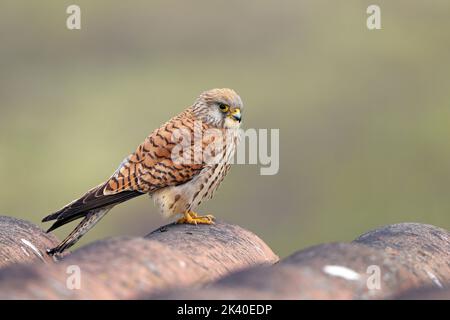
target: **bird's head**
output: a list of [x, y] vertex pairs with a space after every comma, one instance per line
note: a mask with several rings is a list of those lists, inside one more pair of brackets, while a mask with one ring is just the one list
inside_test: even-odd
[[193, 110], [197, 117], [208, 124], [217, 128], [239, 128], [242, 118], [243, 104], [241, 98], [234, 90], [226, 88], [221, 89], [213, 89], [202, 93], [197, 99], [193, 106]]

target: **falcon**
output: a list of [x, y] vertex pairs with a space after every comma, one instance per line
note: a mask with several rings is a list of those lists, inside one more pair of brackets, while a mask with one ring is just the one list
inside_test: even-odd
[[195, 211], [204, 200], [211, 199], [214, 193], [229, 171], [239, 139], [239, 131], [243, 106], [242, 100], [233, 89], [222, 88], [203, 92], [191, 106], [152, 132], [134, 152], [124, 159], [118, 168], [109, 179], [88, 191], [83, 196], [44, 218], [43, 222], [55, 220], [48, 232], [77, 219], [82, 219], [73, 231], [55, 248], [48, 250], [49, 255], [59, 254], [73, 245], [116, 205], [144, 194], [149, 194], [153, 199], [160, 212], [166, 217], [181, 215], [176, 223], [197, 224], [212, 224], [215, 218], [211, 215], [200, 216]]

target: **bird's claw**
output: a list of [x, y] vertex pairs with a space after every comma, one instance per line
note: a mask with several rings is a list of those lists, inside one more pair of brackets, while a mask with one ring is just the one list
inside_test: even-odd
[[177, 219], [177, 224], [195, 224], [193, 225], [202, 224], [214, 224], [214, 216], [212, 215], [199, 216], [197, 213], [190, 211], [186, 211], [183, 215], [183, 217], [178, 220]]

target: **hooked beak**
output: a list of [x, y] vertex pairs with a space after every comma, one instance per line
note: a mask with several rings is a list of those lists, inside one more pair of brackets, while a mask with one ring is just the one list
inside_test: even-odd
[[231, 118], [232, 118], [236, 121], [241, 122], [241, 113], [239, 108], [237, 108], [233, 110], [230, 114]]

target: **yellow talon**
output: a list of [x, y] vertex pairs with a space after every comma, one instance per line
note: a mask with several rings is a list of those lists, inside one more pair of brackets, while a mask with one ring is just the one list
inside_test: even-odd
[[201, 224], [214, 224], [214, 216], [212, 215], [199, 216], [197, 213], [191, 211], [188, 211], [184, 212], [183, 217], [178, 220], [177, 221], [178, 224], [196, 224], [194, 225]]

